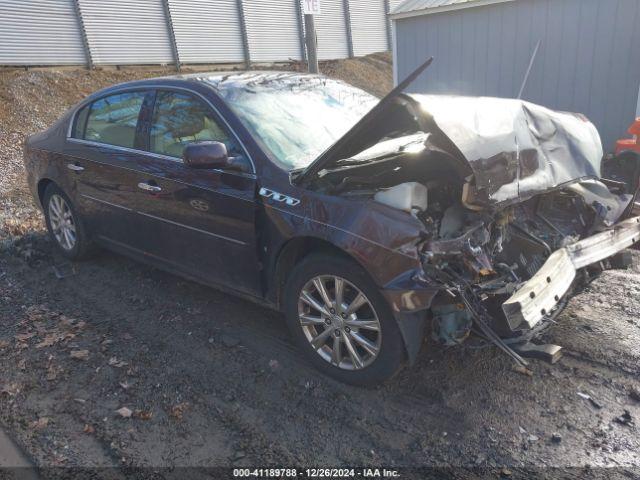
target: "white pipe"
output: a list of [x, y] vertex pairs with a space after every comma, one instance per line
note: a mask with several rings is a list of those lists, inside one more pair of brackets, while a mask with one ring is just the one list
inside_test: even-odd
[[[394, 20], [391, 27], [392, 29], [392, 56], [393, 78], [393, 83], [394, 87], [398, 85], [398, 59], [397, 36], [397, 24], [395, 20]], [[640, 102], [639, 107], [640, 109]]]

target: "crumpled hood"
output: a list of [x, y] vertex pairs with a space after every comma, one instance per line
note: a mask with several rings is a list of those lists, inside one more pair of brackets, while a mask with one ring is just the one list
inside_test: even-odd
[[407, 96], [417, 102], [424, 113], [433, 117], [435, 124], [456, 146], [465, 158], [474, 174], [477, 198], [484, 203], [491, 204], [523, 199], [553, 188], [585, 178], [600, 178], [603, 150], [599, 134], [595, 126], [582, 115], [558, 112], [521, 100], [480, 97], [465, 97], [415, 94]]

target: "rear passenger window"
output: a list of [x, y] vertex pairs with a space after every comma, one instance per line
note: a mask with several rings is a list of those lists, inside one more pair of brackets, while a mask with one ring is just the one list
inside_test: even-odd
[[[86, 116], [86, 125], [84, 129], [84, 133], [80, 138], [90, 141], [112, 145], [133, 148], [138, 118], [145, 96], [147, 92], [129, 92], [109, 96], [96, 101], [92, 104]], [[82, 125], [78, 125], [85, 115], [80, 111], [76, 125], [76, 132], [81, 133]]]

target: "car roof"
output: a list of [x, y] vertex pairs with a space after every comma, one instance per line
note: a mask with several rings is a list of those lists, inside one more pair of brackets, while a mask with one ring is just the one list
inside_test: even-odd
[[99, 96], [122, 89], [157, 85], [175, 86], [195, 83], [203, 85], [214, 90], [225, 88], [256, 86], [278, 88], [297, 85], [303, 82], [313, 80], [328, 80], [328, 78], [322, 75], [285, 71], [216, 71], [212, 72], [200, 72], [150, 78], [120, 83], [108, 87], [91, 94], [88, 98]]

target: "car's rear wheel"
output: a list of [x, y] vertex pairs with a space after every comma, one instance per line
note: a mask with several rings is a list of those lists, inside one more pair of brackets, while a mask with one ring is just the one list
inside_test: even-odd
[[93, 250], [93, 246], [88, 236], [82, 220], [76, 211], [67, 195], [56, 184], [50, 184], [45, 191], [43, 199], [43, 204], [46, 223], [50, 236], [54, 242], [58, 251], [64, 256], [72, 260], [79, 260], [88, 256]]
[[304, 259], [292, 272], [285, 288], [284, 306], [288, 324], [296, 342], [307, 357], [318, 369], [343, 382], [358, 385], [374, 385], [391, 377], [400, 367], [404, 358], [404, 346], [399, 329], [389, 307], [374, 283], [360, 266], [346, 259], [325, 255], [313, 255]]

